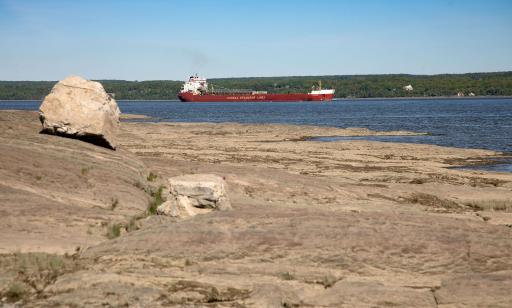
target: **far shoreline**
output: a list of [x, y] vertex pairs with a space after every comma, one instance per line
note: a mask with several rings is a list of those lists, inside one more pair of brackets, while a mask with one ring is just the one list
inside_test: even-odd
[[[457, 96], [443, 96], [423, 97], [418, 96], [414, 97], [392, 97], [350, 98], [333, 98], [332, 101], [365, 101], [372, 100], [370, 101], [389, 100], [470, 100], [493, 99], [512, 99], [512, 96], [465, 96], [461, 97]], [[122, 102], [179, 102], [179, 99], [119, 99], [115, 101]], [[44, 99], [11, 99], [13, 100], [0, 99], [0, 102], [39, 102]], [[266, 103], [264, 102], [253, 101], [256, 103]], [[238, 102], [227, 102], [225, 103], [240, 103]], [[279, 101], [275, 101], [276, 103]]]

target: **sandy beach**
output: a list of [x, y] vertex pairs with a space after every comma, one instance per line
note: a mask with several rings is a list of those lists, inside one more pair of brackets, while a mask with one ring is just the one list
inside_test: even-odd
[[[343, 129], [324, 127], [290, 125], [122, 122], [116, 152], [77, 140], [42, 134], [36, 111], [0, 111], [0, 293], [6, 302], [10, 285], [19, 276], [20, 260], [31, 263], [29, 251], [59, 259], [59, 269], [50, 278], [38, 272], [29, 277], [38, 287], [26, 292], [27, 306], [101, 306], [107, 302], [112, 306], [303, 307], [390, 307], [509, 307], [512, 303], [512, 174], [449, 168], [500, 157], [504, 154], [486, 150], [356, 140], [331, 142], [310, 141], [311, 137], [338, 136], [411, 135], [415, 132], [379, 132], [358, 128]], [[140, 218], [154, 197], [154, 192], [172, 176], [209, 172], [224, 177], [233, 210], [200, 215], [185, 220], [153, 215]], [[121, 226], [119, 236], [107, 236], [112, 225]], [[126, 115], [123, 119], [140, 119], [138, 115]]]

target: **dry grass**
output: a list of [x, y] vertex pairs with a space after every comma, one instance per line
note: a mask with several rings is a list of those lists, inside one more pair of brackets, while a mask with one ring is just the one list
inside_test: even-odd
[[9, 285], [6, 292], [5, 291], [4, 295], [8, 302], [17, 302], [26, 298], [29, 294], [29, 288], [25, 283], [18, 281], [14, 281], [9, 284]]
[[151, 182], [155, 181], [158, 177], [158, 175], [152, 172], [150, 172], [147, 177], [147, 181]]
[[59, 276], [65, 273], [74, 271], [80, 268], [77, 262], [71, 257], [42, 253], [16, 253], [3, 259], [2, 266], [6, 269], [14, 272], [17, 274], [15, 279], [9, 283], [8, 287], [0, 297], [5, 296], [9, 302], [17, 302], [21, 300], [26, 300], [29, 296], [42, 294], [47, 287], [55, 282]]
[[507, 181], [491, 178], [479, 178], [473, 177], [475, 178], [470, 178], [469, 185], [473, 187], [487, 187], [491, 186], [495, 187], [499, 187], [506, 183], [507, 183]]
[[158, 206], [165, 202], [164, 192], [165, 186], [161, 185], [155, 192], [152, 188], [150, 194], [152, 199], [149, 202], [146, 210], [142, 213], [136, 215], [130, 218], [129, 222], [122, 224], [112, 224], [108, 226], [107, 233], [107, 237], [111, 239], [120, 236], [122, 227], [126, 232], [130, 232], [135, 231], [140, 229], [141, 225], [139, 221], [149, 216], [157, 214], [157, 210]]
[[107, 238], [111, 239], [119, 237], [121, 235], [121, 231], [122, 225], [118, 223], [112, 223], [107, 226], [107, 232], [106, 234]]
[[[210, 284], [193, 281], [181, 280], [168, 287], [168, 293], [161, 297], [164, 306], [185, 306], [218, 307], [215, 303], [230, 302], [238, 300], [242, 300], [250, 296], [250, 291], [248, 290], [229, 287], [225, 289], [220, 289]], [[228, 304], [223, 306], [233, 306]]]
[[416, 204], [420, 204], [426, 206], [430, 208], [445, 210], [452, 211], [461, 209], [460, 205], [455, 202], [451, 200], [446, 199], [442, 199], [434, 195], [423, 193], [414, 193], [407, 197], [404, 197], [404, 201]]
[[147, 215], [154, 215], [157, 213], [157, 209], [159, 205], [160, 205], [166, 201], [165, 197], [163, 195], [164, 186], [160, 186], [157, 191], [151, 194], [153, 199], [149, 202], [147, 210]]
[[477, 201], [473, 201], [465, 203], [465, 205], [477, 211], [495, 211], [512, 212], [512, 200], [481, 200]]

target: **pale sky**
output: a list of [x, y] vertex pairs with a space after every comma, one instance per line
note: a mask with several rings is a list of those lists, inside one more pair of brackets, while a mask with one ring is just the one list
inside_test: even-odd
[[309, 75], [381, 74], [393, 73], [427, 74], [502, 71], [512, 71], [512, 0], [441, 0], [437, 1], [369, 0], [350, 1], [334, 0], [302, 1], [298, 0], [218, 1], [58, 1], [0, 0], [0, 80], [58, 80], [74, 73], [92, 79], [156, 80], [161, 79], [182, 80], [194, 72], [209, 78], [220, 77]]

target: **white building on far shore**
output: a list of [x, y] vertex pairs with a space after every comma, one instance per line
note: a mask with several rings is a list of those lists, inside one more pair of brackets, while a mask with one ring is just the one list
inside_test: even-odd
[[406, 91], [412, 91], [414, 90], [412, 85], [410, 84], [405, 86], [402, 88]]

